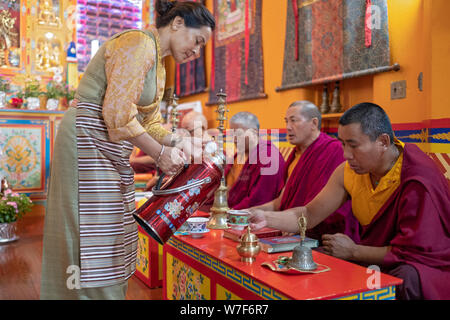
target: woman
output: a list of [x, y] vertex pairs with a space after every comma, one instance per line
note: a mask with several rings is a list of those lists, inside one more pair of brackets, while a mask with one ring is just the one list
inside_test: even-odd
[[181, 149], [186, 141], [162, 128], [159, 107], [165, 84], [165, 73], [162, 59], [171, 54], [177, 63], [183, 63], [199, 57], [201, 47], [209, 40], [215, 27], [214, 17], [202, 4], [191, 2], [171, 2], [159, 0], [156, 4], [158, 16], [155, 30], [130, 30], [117, 34], [102, 45], [87, 67], [76, 93], [76, 107], [69, 108], [61, 122], [56, 139], [49, 186], [44, 235], [41, 289], [41, 299], [125, 299], [128, 280], [135, 270], [137, 239], [137, 226], [132, 215], [135, 209], [133, 171], [129, 163], [129, 157], [134, 145], [156, 160], [156, 164], [165, 174], [172, 175], [182, 167], [186, 158]]

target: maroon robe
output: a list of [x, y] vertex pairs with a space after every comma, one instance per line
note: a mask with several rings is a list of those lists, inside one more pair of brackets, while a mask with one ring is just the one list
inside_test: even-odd
[[[284, 172], [285, 162], [283, 157], [276, 146], [269, 141], [260, 141], [258, 145], [249, 153], [249, 157], [244, 165], [240, 174], [233, 186], [228, 186], [229, 190], [228, 197], [228, 204], [231, 209], [244, 209], [263, 204], [271, 201], [279, 196], [284, 184]], [[228, 164], [225, 169], [225, 177], [231, 169], [232, 164]], [[278, 165], [273, 162], [277, 161]], [[236, 162], [236, 154], [234, 158]]]
[[[290, 177], [288, 177], [288, 169], [295, 157], [295, 150], [292, 151], [286, 163], [285, 177], [287, 181], [281, 202], [281, 210], [307, 205], [323, 188], [336, 168], [345, 160], [343, 156], [343, 149], [340, 141], [321, 132], [318, 138], [304, 151], [299, 160]], [[351, 207], [351, 202], [347, 201], [336, 211], [315, 227], [307, 231], [307, 236], [321, 241], [321, 235], [328, 234], [343, 233], [352, 238], [355, 242], [359, 243], [359, 223], [353, 214]]]
[[385, 256], [382, 265], [382, 270], [390, 270], [402, 264], [407, 264], [413, 266], [419, 274], [423, 297], [427, 299], [450, 299], [450, 194], [448, 185], [446, 180], [433, 161], [416, 146], [411, 144], [405, 144], [400, 186], [389, 199], [375, 216], [369, 225], [362, 227], [361, 244], [371, 246], [392, 246], [391, 250]]

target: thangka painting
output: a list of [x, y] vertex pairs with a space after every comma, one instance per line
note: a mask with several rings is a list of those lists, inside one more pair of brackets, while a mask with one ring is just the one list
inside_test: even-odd
[[261, 20], [262, 0], [214, 0], [214, 13], [216, 21], [216, 28], [212, 41], [213, 51], [212, 55], [211, 80], [208, 105], [218, 103], [217, 93], [223, 90], [227, 95], [226, 102], [232, 102], [260, 98], [265, 98], [264, 87], [263, 62], [261, 28]]
[[[200, 57], [192, 61], [186, 63], [180, 64], [176, 64], [175, 71], [175, 93], [178, 97], [182, 97], [187, 96], [198, 93], [204, 92], [206, 88], [205, 65], [205, 61], [204, 48], [201, 51]], [[204, 4], [206, 0], [194, 0], [194, 2], [200, 2], [200, 1]]]
[[288, 0], [288, 3], [282, 85], [278, 90], [294, 88], [340, 80], [348, 78], [390, 70], [390, 58], [388, 26], [387, 0]]
[[47, 134], [44, 126], [11, 124], [12, 125], [4, 125], [0, 126], [0, 144], [3, 156], [0, 160], [0, 176], [5, 176], [14, 190], [19, 191], [44, 191], [45, 185], [45, 172], [44, 153], [45, 149], [44, 142]]

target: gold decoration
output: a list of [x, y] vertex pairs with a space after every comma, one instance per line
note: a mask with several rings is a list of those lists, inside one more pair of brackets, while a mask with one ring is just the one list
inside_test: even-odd
[[[61, 50], [58, 44], [52, 44], [49, 40], [45, 39], [40, 39], [37, 46], [36, 53], [36, 66], [38, 70], [48, 71], [52, 71], [51, 68], [56, 67], [61, 67]], [[48, 33], [48, 38], [54, 38], [49, 34], [53, 35], [54, 34]]]
[[[212, 229], [228, 229], [227, 218], [227, 212], [231, 209], [228, 207], [227, 196], [228, 190], [226, 185], [224, 171], [225, 163], [223, 163], [223, 172], [219, 188], [215, 191], [214, 198], [214, 202], [211, 208], [211, 218], [209, 222], [208, 227]], [[223, 159], [225, 159], [224, 150], [224, 132], [225, 128], [224, 123], [227, 119], [225, 113], [229, 111], [226, 108], [225, 101], [226, 95], [221, 88], [221, 91], [217, 94], [218, 100], [218, 107], [216, 111], [218, 114], [219, 127], [218, 128], [220, 132], [219, 149], [218, 153], [223, 156]]]
[[301, 242], [302, 244], [305, 239], [306, 232], [307, 226], [307, 221], [302, 211], [301, 217], [298, 218], [298, 223], [300, 235]]
[[0, 66], [3, 66], [7, 65], [7, 61], [6, 56], [8, 49], [12, 47], [12, 41], [19, 35], [13, 30], [16, 18], [12, 18], [11, 13], [7, 10], [2, 10], [0, 13]]
[[40, 2], [38, 18], [38, 24], [41, 25], [45, 25], [49, 26], [58, 27], [60, 26], [60, 21], [59, 17], [56, 16], [54, 11], [53, 9], [53, 5], [52, 1], [48, 0], [44, 0]]
[[172, 107], [171, 112], [171, 120], [172, 128], [171, 126], [172, 133], [175, 133], [178, 126], [179, 121], [178, 117], [179, 113], [177, 110], [178, 105], [178, 101], [179, 99], [175, 93], [173, 93], [173, 95], [171, 99], [171, 103]]

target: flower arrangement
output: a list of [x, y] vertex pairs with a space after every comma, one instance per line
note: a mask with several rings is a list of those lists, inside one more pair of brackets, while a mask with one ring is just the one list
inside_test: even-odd
[[0, 78], [0, 91], [5, 92], [9, 92], [9, 82], [7, 80]]
[[67, 84], [65, 86], [65, 96], [68, 102], [74, 99], [76, 91], [76, 90], [71, 87]]
[[19, 98], [15, 97], [17, 98], [12, 98], [8, 101], [10, 106], [10, 107], [15, 108], [19, 108], [21, 107], [23, 103], [23, 99], [21, 98]]
[[45, 93], [48, 99], [58, 99], [62, 97], [66, 96], [66, 91], [64, 87], [61, 83], [55, 81], [51, 81], [46, 85], [47, 92]]
[[31, 81], [26, 81], [24, 93], [22, 93], [23, 95], [23, 97], [19, 96], [19, 93], [18, 96], [20, 98], [38, 97], [41, 93], [42, 93], [40, 89], [40, 84], [38, 80], [29, 80]]
[[14, 192], [10, 189], [6, 189], [0, 199], [0, 223], [11, 223], [16, 221], [22, 217], [27, 212], [31, 211], [33, 204], [29, 198], [24, 194], [19, 194]]

